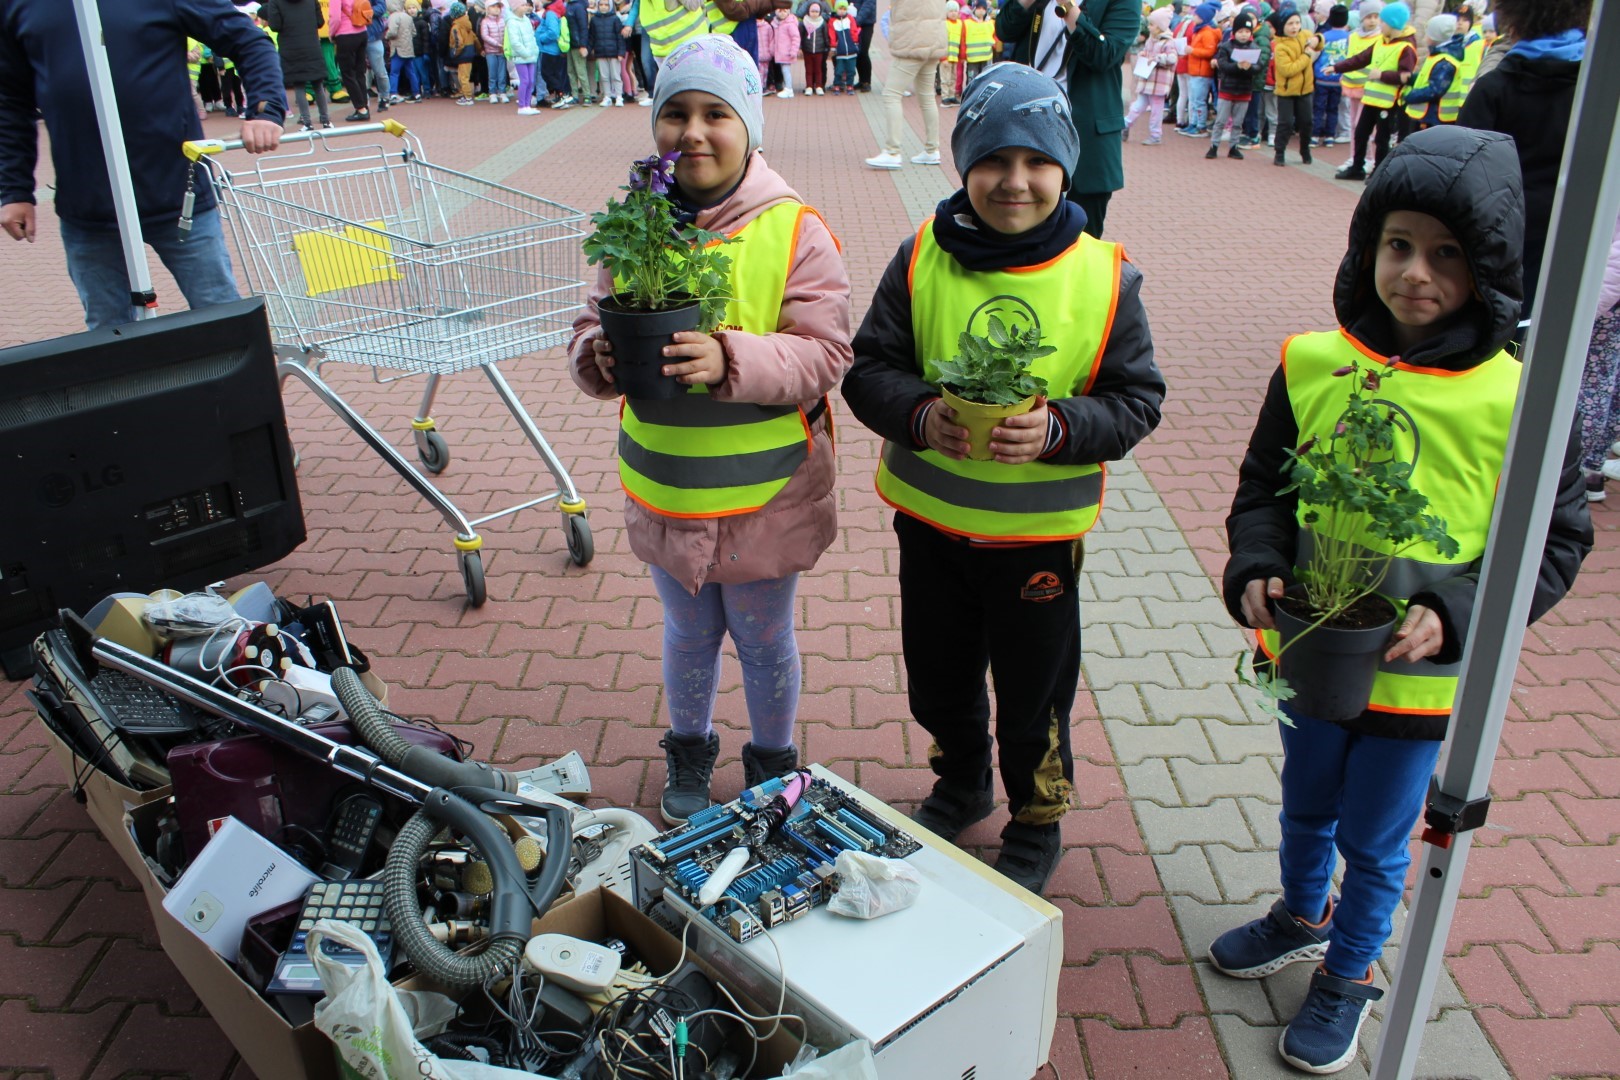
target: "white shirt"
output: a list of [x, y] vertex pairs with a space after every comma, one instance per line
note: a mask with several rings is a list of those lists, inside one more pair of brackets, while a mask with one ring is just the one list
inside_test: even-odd
[[1045, 0], [1045, 8], [1037, 39], [1029, 63], [1042, 73], [1062, 82], [1063, 66], [1067, 28], [1065, 20], [1054, 11], [1059, 0]]

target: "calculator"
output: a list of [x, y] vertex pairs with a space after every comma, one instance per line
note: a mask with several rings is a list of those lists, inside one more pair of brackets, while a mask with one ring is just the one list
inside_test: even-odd
[[[320, 883], [313, 886], [306, 898], [290, 945], [279, 961], [274, 974], [266, 987], [266, 994], [323, 995], [323, 987], [307, 949], [307, 937], [317, 921], [324, 918], [351, 923], [372, 939], [386, 967], [391, 963], [393, 947], [392, 927], [383, 906], [383, 883], [379, 880], [365, 880]], [[353, 967], [364, 966], [363, 954], [327, 940], [322, 946], [323, 956]]]

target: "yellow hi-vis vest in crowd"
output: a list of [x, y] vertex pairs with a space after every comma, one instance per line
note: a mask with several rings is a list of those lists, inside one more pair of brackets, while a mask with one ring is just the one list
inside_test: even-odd
[[687, 40], [709, 33], [710, 18], [705, 9], [689, 10], [678, 0], [639, 0], [638, 21], [643, 33], [647, 35], [652, 55], [661, 61]]
[[946, 18], [947, 38], [947, 52], [944, 58], [944, 62], [951, 63], [959, 63], [963, 61], [967, 51], [967, 38], [970, 32], [966, 25], [967, 20], [959, 19], [953, 20]]
[[[622, 406], [619, 442], [620, 480], [627, 496], [651, 510], [671, 517], [706, 518], [743, 514], [760, 509], [783, 488], [811, 451], [812, 439], [808, 420], [798, 405], [767, 405], [716, 400], [700, 385], [674, 400], [626, 400]], [[725, 250], [732, 261], [731, 282], [747, 282], [747, 298], [731, 300], [720, 328], [759, 334], [775, 333], [803, 214], [815, 212], [799, 202], [785, 201], [765, 210], [732, 235], [740, 239]]]
[[714, 0], [706, 0], [704, 11], [708, 28], [708, 33], [729, 36], [736, 30], [739, 25], [737, 21], [727, 18], [720, 10]]
[[[1381, 36], [1376, 30], [1370, 35], [1363, 35], [1358, 32], [1351, 32], [1346, 48], [1346, 57], [1354, 57], [1381, 41]], [[1341, 74], [1341, 87], [1361, 87], [1366, 83], [1368, 76], [1368, 68], [1363, 68]]]
[[[989, 316], [996, 315], [1011, 330], [1039, 326], [1044, 343], [1057, 346], [1059, 351], [1033, 361], [1032, 372], [1046, 380], [1050, 399], [1085, 395], [1094, 382], [1117, 306], [1123, 248], [1084, 234], [1064, 253], [1042, 265], [995, 271], [969, 271], [936, 245], [930, 217], [917, 233], [908, 279], [912, 302], [912, 326], [919, 360], [947, 360], [958, 353], [958, 336], [965, 330], [986, 336]], [[1103, 498], [1105, 472], [1101, 464], [1063, 465], [1037, 461], [1015, 466], [994, 461], [953, 460], [935, 451], [885, 442], [876, 476], [877, 493], [891, 506], [947, 532], [972, 538], [1006, 541], [1052, 541], [1080, 537], [1096, 522]]]
[[[1462, 103], [1463, 96], [1460, 66], [1455, 58], [1448, 55], [1431, 53], [1422, 63], [1415, 78], [1406, 90], [1415, 90], [1428, 85], [1435, 67], [1443, 59], [1458, 69], [1453, 74], [1453, 79], [1448, 89], [1438, 102], [1438, 116], [1440, 121], [1446, 123], [1455, 122]], [[1421, 120], [1427, 115], [1430, 102], [1407, 103], [1404, 108], [1408, 116], [1415, 120]]]
[[1459, 78], [1461, 82], [1461, 93], [1464, 98], [1476, 79], [1486, 51], [1486, 44], [1479, 34], [1473, 33], [1465, 43], [1463, 59], [1459, 67]]
[[1379, 72], [1398, 72], [1403, 51], [1413, 48], [1410, 39], [1398, 39], [1392, 42], [1380, 40], [1375, 46], [1371, 64], [1367, 67], [1368, 77], [1363, 90], [1363, 108], [1391, 109], [1397, 106], [1401, 91], [1400, 87], [1382, 81], [1376, 77]]
[[964, 62], [971, 64], [988, 62], [992, 57], [994, 37], [994, 24], [987, 20], [983, 21], [968, 18], [963, 20], [966, 26], [966, 48]]
[[[1470, 370], [1452, 371], [1395, 364], [1396, 374], [1377, 390], [1377, 400], [1397, 410], [1394, 456], [1412, 462], [1411, 485], [1429, 499], [1429, 511], [1441, 517], [1460, 550], [1447, 560], [1429, 542], [1408, 548], [1394, 559], [1379, 592], [1396, 603], [1397, 619], [1404, 619], [1408, 599], [1419, 591], [1461, 573], [1484, 552], [1521, 373], [1521, 363], [1504, 350]], [[1346, 406], [1349, 387], [1331, 372], [1354, 362], [1377, 365], [1386, 361], [1363, 350], [1342, 331], [1292, 336], [1283, 347], [1283, 364], [1288, 391], [1301, 439], [1332, 432]], [[1445, 717], [1452, 709], [1461, 663], [1380, 661], [1368, 708], [1369, 712]], [[1301, 502], [1296, 513], [1300, 522], [1296, 559], [1296, 577], [1309, 558], [1314, 538], [1302, 521], [1309, 508]], [[1357, 542], [1370, 553], [1388, 554], [1391, 544], [1355, 531], [1335, 538]], [[1275, 656], [1280, 643], [1275, 631], [1256, 631], [1259, 647], [1268, 656]], [[1280, 661], [1286, 675], [1290, 652]], [[1311, 528], [1331, 528], [1323, 519]]]
[[[187, 68], [192, 90], [197, 90], [202, 64], [202, 57], [204, 50], [202, 43], [192, 38], [187, 38]], [[199, 59], [192, 60], [191, 56], [194, 52]]]

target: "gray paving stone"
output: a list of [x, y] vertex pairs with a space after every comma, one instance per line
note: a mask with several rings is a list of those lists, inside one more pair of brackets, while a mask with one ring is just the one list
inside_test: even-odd
[[[1448, 1080], [1513, 1080], [1491, 1046], [1473, 1013], [1466, 1009], [1448, 1009], [1425, 1025], [1415, 1073], [1418, 1078], [1444, 1078]], [[1369, 1066], [1382, 1034], [1382, 1007], [1376, 1006], [1362, 1032], [1361, 1045]]]
[[1137, 686], [1146, 682], [1170, 686], [1179, 685], [1179, 678], [1168, 654], [1155, 653], [1140, 657], [1110, 657], [1090, 656], [1083, 664], [1086, 682], [1094, 691], [1106, 689], [1121, 685]]
[[1257, 798], [1240, 798], [1238, 802], [1248, 823], [1260, 846], [1274, 850], [1280, 846], [1280, 825], [1277, 819], [1278, 806], [1275, 801], [1268, 801]]
[[1175, 582], [1168, 580], [1174, 576], [1185, 575], [1196, 569], [1196, 563], [1192, 561], [1188, 552], [1163, 553], [1145, 553], [1137, 551], [1120, 551], [1119, 555], [1124, 566], [1133, 574], [1150, 574], [1164, 576], [1171, 587], [1171, 597], [1179, 597], [1175, 590]]
[[1271, 902], [1279, 892], [1279, 868], [1276, 851], [1272, 849], [1241, 850], [1229, 844], [1207, 846], [1206, 856], [1226, 901], [1237, 903]]
[[[1170, 657], [1182, 686], [1192, 688], [1220, 686], [1229, 688], [1233, 681], [1233, 658], [1219, 654], [1213, 657], [1193, 656], [1177, 653]], [[1239, 697], [1240, 706], [1243, 700]]]
[[1197, 560], [1192, 553], [1185, 536], [1180, 529], [1162, 529], [1148, 528], [1143, 531], [1156, 552], [1181, 553], [1192, 559], [1195, 564]]
[[[1216, 752], [1221, 762], [1234, 762], [1256, 755], [1281, 756], [1282, 750], [1280, 738], [1271, 725], [1250, 722], [1245, 717], [1237, 721], [1208, 719], [1202, 721], [1208, 734], [1208, 740]], [[1276, 799], [1275, 784], [1271, 789], [1255, 794], [1263, 794], [1272, 799]]]
[[1087, 558], [1093, 550], [1107, 550], [1134, 551], [1146, 554], [1154, 553], [1152, 545], [1140, 527], [1131, 528], [1117, 527], [1112, 519], [1113, 513], [1111, 509], [1105, 509], [1100, 517], [1098, 526], [1085, 536]]
[[1121, 558], [1127, 572], [1124, 577], [1092, 576], [1087, 579], [1099, 600], [1112, 600], [1127, 596], [1140, 598], [1149, 596], [1167, 600], [1176, 600], [1178, 595], [1168, 575], [1134, 568], [1132, 560], [1141, 556], [1129, 551], [1121, 551]]
[[1206, 644], [1193, 624], [1186, 623], [1178, 625], [1145, 621], [1141, 624], [1115, 627], [1123, 656], [1143, 656], [1155, 653], [1209, 656]]
[[1217, 686], [1199, 689], [1170, 688], [1145, 684], [1140, 690], [1150, 717], [1162, 721], [1185, 717], [1197, 717], [1206, 721], [1244, 722], [1248, 718], [1227, 686]]
[[1148, 851], [1156, 853], [1172, 851], [1182, 844], [1215, 843], [1246, 838], [1248, 830], [1242, 814], [1233, 800], [1219, 800], [1206, 807], [1163, 807], [1151, 802], [1134, 803], [1134, 807]]
[[1254, 756], [1233, 763], [1207, 764], [1181, 759], [1171, 759], [1170, 768], [1187, 806], [1208, 805], [1213, 799], [1268, 792], [1277, 788], [1277, 775], [1269, 758]]
[[1236, 979], [1220, 973], [1209, 963], [1201, 962], [1194, 965], [1195, 977], [1212, 1015], [1234, 1015], [1255, 1026], [1274, 1025], [1280, 1023], [1259, 980]]
[[[1198, 577], [1203, 586], [1202, 592], [1186, 598], [1179, 595], [1173, 602], [1167, 603], [1154, 598], [1144, 600], [1144, 607], [1155, 625], [1165, 625], [1174, 622], [1184, 622], [1197, 626], [1230, 624], [1230, 618], [1224, 606], [1210, 591], [1207, 578]], [[1183, 575], [1175, 575], [1178, 579]]]
[[1194, 897], [1182, 895], [1172, 895], [1167, 898], [1173, 916], [1179, 928], [1188, 957], [1195, 961], [1208, 962], [1208, 946], [1219, 934], [1265, 914], [1270, 902], [1241, 904], [1205, 902]]
[[[1302, 1074], [1285, 1063], [1276, 1048], [1282, 1031], [1282, 1026], [1253, 1026], [1236, 1016], [1219, 1014], [1213, 1018], [1217, 1037], [1234, 1077], [1244, 1080], [1299, 1080]], [[1368, 1075], [1364, 1061], [1359, 1058], [1335, 1076], [1344, 1080], [1365, 1080]], [[1369, 1046], [1364, 1030], [1362, 1043], [1365, 1048]]]
[[[1104, 717], [1105, 730], [1113, 747], [1116, 761], [1123, 765], [1136, 763], [1148, 758], [1186, 757], [1194, 760], [1215, 761], [1202, 727], [1194, 719], [1183, 720], [1169, 724], [1128, 723], [1102, 704], [1103, 695], [1099, 695], [1099, 706]], [[1129, 691], [1107, 691], [1109, 697], [1119, 697]]]
[[1212, 903], [1219, 902], [1222, 897], [1204, 854], [1204, 848], [1194, 844], [1188, 844], [1171, 853], [1155, 854], [1154, 863], [1166, 893], [1192, 896]]
[[[1151, 625], [1140, 600], [1132, 595], [1108, 600], [1086, 596], [1082, 587], [1081, 592], [1082, 611], [1081, 615], [1083, 627], [1094, 625], [1108, 625], [1115, 630], [1116, 636], [1122, 628], [1145, 628]], [[1082, 586], [1086, 587], [1083, 579]]]
[[[1105, 720], [1112, 720], [1144, 725], [1150, 722], [1138, 692], [1134, 686], [1126, 685], [1112, 687], [1094, 692], [1094, 696], [1099, 713]], [[1207, 745], [1207, 738], [1203, 743]]]
[[1103, 574], [1119, 576], [1125, 573], [1121, 560], [1121, 553], [1111, 548], [1086, 552], [1083, 569], [1083, 575]]
[[1084, 608], [1081, 616], [1083, 620], [1082, 641], [1083, 664], [1087, 663], [1092, 656], [1118, 657], [1122, 655], [1121, 649], [1111, 626], [1105, 623], [1094, 623], [1085, 618]]
[[1107, 515], [1109, 532], [1113, 533], [1136, 532], [1150, 528], [1162, 530], [1177, 529], [1176, 523], [1168, 510], [1163, 507], [1161, 503], [1157, 508], [1142, 510], [1116, 510], [1110, 507], [1103, 512]]
[[1180, 805], [1181, 797], [1176, 788], [1167, 763], [1164, 759], [1149, 757], [1135, 764], [1121, 766], [1120, 771], [1127, 795], [1133, 800], [1151, 800], [1166, 806]]

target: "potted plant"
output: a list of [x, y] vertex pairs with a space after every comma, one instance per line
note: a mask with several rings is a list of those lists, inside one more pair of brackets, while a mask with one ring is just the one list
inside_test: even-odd
[[[1373, 396], [1396, 371], [1353, 363], [1333, 372], [1350, 386], [1347, 405], [1328, 435], [1313, 434], [1289, 454], [1283, 472], [1289, 483], [1278, 494], [1296, 493], [1304, 509], [1300, 541], [1306, 557], [1297, 582], [1272, 604], [1280, 645], [1268, 659], [1255, 661], [1252, 679], [1243, 671], [1248, 654], [1238, 660], [1238, 681], [1262, 691], [1262, 705], [1287, 724], [1279, 705], [1286, 700], [1304, 714], [1330, 721], [1349, 721], [1366, 710], [1379, 663], [1400, 613], [1393, 601], [1379, 593], [1395, 557], [1426, 543], [1443, 558], [1454, 558], [1460, 548], [1441, 518], [1426, 512], [1429, 500], [1410, 484], [1413, 463], [1396, 455], [1397, 410]], [[1296, 683], [1283, 678], [1287, 670], [1310, 673]]]
[[690, 389], [660, 370], [667, 361], [661, 352], [676, 331], [693, 330], [710, 333], [719, 325], [729, 300], [730, 258], [720, 250], [731, 239], [680, 221], [670, 196], [678, 150], [633, 162], [623, 201], [610, 199], [606, 209], [592, 216], [594, 231], [582, 244], [590, 264], [604, 266], [612, 275], [616, 291], [597, 306], [604, 333], [613, 347], [615, 383], [628, 398], [675, 398]]
[[970, 431], [970, 460], [990, 460], [994, 457], [989, 448], [990, 433], [1002, 418], [1029, 412], [1037, 397], [1046, 393], [1046, 380], [1030, 374], [1033, 361], [1056, 352], [1055, 347], [1040, 345], [1041, 331], [1034, 325], [1022, 331], [1010, 331], [999, 317], [991, 315], [988, 324], [988, 338], [965, 331], [958, 338], [959, 355], [948, 361], [930, 360], [925, 366], [925, 377], [940, 388], [944, 402], [954, 410], [958, 424]]

